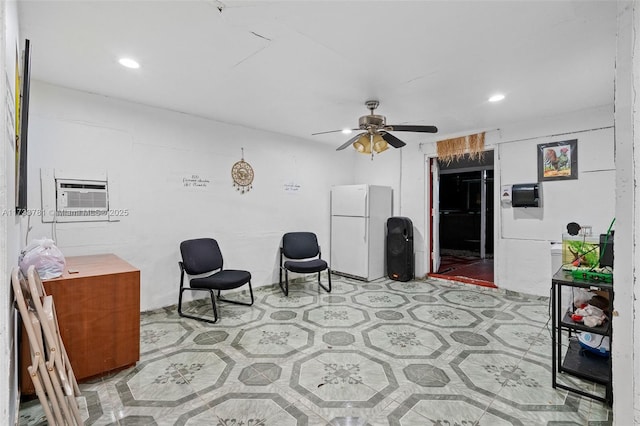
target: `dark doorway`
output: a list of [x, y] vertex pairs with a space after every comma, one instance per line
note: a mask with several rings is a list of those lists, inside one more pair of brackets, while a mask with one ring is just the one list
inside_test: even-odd
[[493, 286], [493, 255], [494, 243], [493, 238], [494, 220], [493, 151], [487, 151], [481, 160], [472, 160], [467, 157], [460, 161], [447, 164], [439, 161], [439, 230], [440, 266], [436, 274], [451, 279], [483, 285]]

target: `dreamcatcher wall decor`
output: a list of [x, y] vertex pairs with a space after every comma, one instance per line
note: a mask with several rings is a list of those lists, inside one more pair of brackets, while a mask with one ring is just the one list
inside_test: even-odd
[[244, 151], [241, 147], [242, 155], [241, 160], [235, 163], [232, 167], [231, 174], [233, 181], [233, 185], [236, 189], [242, 193], [247, 192], [252, 189], [252, 184], [254, 177], [254, 173], [253, 169], [250, 164], [244, 161]]

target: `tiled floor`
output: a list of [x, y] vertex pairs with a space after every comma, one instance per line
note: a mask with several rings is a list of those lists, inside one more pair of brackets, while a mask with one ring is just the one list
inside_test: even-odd
[[[221, 304], [221, 320], [215, 325], [177, 317], [176, 306], [142, 314], [141, 328], [141, 360], [135, 367], [81, 386], [83, 397], [80, 404], [88, 425], [207, 425], [230, 426], [345, 425], [610, 425], [612, 415], [607, 405], [551, 387], [551, 341], [547, 299], [510, 293], [499, 290], [444, 281], [397, 282], [383, 279], [369, 284], [335, 276], [332, 294], [319, 290], [313, 279], [292, 285], [289, 297], [284, 297], [277, 286], [257, 289], [254, 307]], [[20, 424], [44, 424], [36, 400], [22, 405]], [[194, 308], [202, 313], [210, 309], [205, 303], [195, 303]], [[592, 385], [565, 378], [577, 385], [594, 389]]]

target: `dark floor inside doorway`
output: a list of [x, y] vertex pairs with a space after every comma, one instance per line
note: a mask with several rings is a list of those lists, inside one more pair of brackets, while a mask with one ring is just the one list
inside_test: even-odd
[[443, 254], [441, 257], [440, 267], [437, 273], [428, 274], [433, 277], [448, 279], [470, 284], [496, 288], [494, 281], [494, 271], [493, 258], [488, 258], [482, 259], [476, 256], [466, 256]]

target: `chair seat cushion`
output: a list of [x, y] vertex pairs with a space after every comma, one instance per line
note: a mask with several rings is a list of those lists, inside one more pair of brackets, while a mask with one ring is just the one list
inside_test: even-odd
[[302, 261], [295, 261], [289, 260], [284, 262], [284, 267], [288, 270], [292, 272], [301, 273], [308, 273], [319, 272], [325, 270], [328, 266], [327, 262], [321, 259], [312, 259], [314, 260]]
[[233, 270], [223, 270], [206, 277], [200, 278], [195, 278], [190, 280], [190, 286], [193, 288], [204, 288], [218, 290], [227, 290], [237, 288], [245, 284], [251, 280], [251, 276], [250, 272], [242, 270]]

